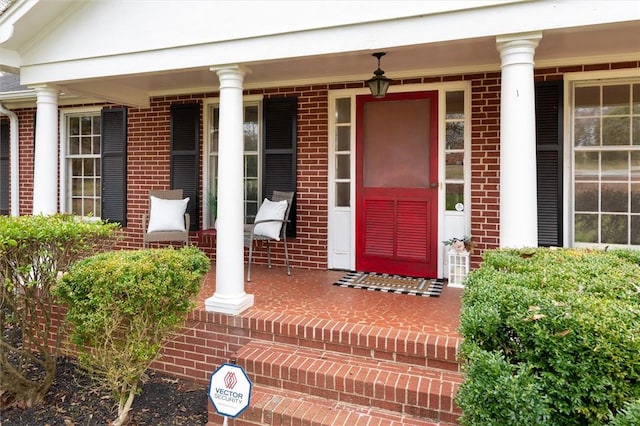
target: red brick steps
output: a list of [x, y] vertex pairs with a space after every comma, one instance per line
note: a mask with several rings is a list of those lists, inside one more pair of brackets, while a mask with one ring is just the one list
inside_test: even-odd
[[[294, 426], [410, 425], [414, 426], [455, 425], [462, 413], [453, 401], [463, 378], [457, 356], [461, 338], [457, 336], [444, 336], [371, 325], [356, 324], [269, 312], [255, 311], [242, 320], [243, 327], [234, 330], [241, 339], [230, 359], [244, 368], [254, 385], [250, 406], [238, 418], [229, 420], [229, 425], [289, 425]], [[209, 425], [222, 424], [222, 418], [209, 406]]]
[[[378, 409], [361, 406], [276, 388], [267, 387], [254, 383], [250, 406], [237, 419], [229, 419], [229, 426], [246, 426], [269, 425], [294, 426], [302, 425], [325, 426], [453, 426], [453, 424], [433, 421]], [[211, 414], [209, 424], [222, 424], [223, 418], [217, 415], [212, 418]]]
[[454, 421], [458, 418], [453, 402], [454, 395], [462, 379], [461, 373], [369, 358], [356, 357], [332, 352], [261, 341], [252, 341], [238, 351], [234, 361], [243, 366], [254, 383], [290, 390], [343, 402], [354, 403], [367, 407], [375, 407], [400, 413], [447, 421]]

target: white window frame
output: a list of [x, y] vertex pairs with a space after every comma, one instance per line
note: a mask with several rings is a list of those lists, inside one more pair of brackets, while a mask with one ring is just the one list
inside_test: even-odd
[[[575, 195], [574, 188], [575, 182], [574, 145], [575, 147], [573, 98], [575, 86], [600, 86], [618, 83], [623, 84], [635, 84], [640, 83], [637, 74], [637, 70], [613, 70], [611, 71], [599, 71], [576, 73], [567, 73], [564, 77], [564, 130], [564, 158], [565, 170], [569, 172], [564, 174], [563, 187], [564, 231], [564, 246], [580, 248], [596, 248], [615, 247], [640, 249], [640, 246], [627, 244], [621, 245], [602, 243], [576, 243], [575, 238]], [[639, 150], [640, 146], [632, 145], [628, 149]]]
[[[70, 171], [68, 166], [67, 147], [68, 132], [67, 123], [69, 117], [79, 115], [100, 115], [102, 108], [98, 106], [93, 107], [78, 107], [61, 109], [59, 115], [59, 127], [60, 131], [59, 148], [60, 155], [59, 160], [60, 167], [59, 184], [60, 191], [59, 198], [60, 211], [68, 213], [71, 211], [71, 184], [69, 175]], [[85, 220], [100, 220], [99, 216], [84, 217]]]
[[[220, 105], [220, 98], [204, 98], [203, 105], [204, 141], [203, 176], [203, 201], [202, 205], [203, 217], [203, 229], [209, 229], [214, 227], [214, 223], [211, 223], [207, 197], [213, 186], [213, 178], [210, 171], [213, 154], [211, 149], [212, 143], [212, 138], [211, 129], [213, 117], [210, 111], [212, 107]], [[262, 154], [263, 134], [264, 124], [263, 126], [262, 107], [263, 95], [251, 95], [243, 97], [243, 124], [244, 122], [244, 111], [246, 106], [254, 104], [258, 106], [258, 145], [257, 149], [258, 165], [258, 208], [262, 197], [262, 184], [263, 180], [262, 171]], [[244, 197], [245, 215], [246, 217], [246, 198]]]

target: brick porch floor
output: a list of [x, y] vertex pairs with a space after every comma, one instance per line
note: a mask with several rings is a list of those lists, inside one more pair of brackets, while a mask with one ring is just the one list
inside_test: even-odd
[[[283, 314], [388, 328], [454, 337], [459, 337], [457, 331], [462, 289], [445, 286], [440, 297], [431, 298], [385, 293], [338, 287], [331, 285], [347, 272], [341, 271], [293, 269], [291, 276], [286, 276], [286, 269], [280, 265], [270, 269], [262, 265], [254, 265], [252, 269], [252, 282], [245, 284], [245, 292], [254, 295], [254, 306], [240, 315], [243, 316], [252, 315], [258, 312], [275, 312]], [[215, 293], [215, 263], [207, 276], [198, 300], [199, 309], [203, 309], [205, 299]]]
[[[204, 300], [215, 292], [215, 264], [213, 264], [197, 301], [197, 308], [190, 314], [182, 332], [164, 348], [164, 356], [152, 367], [207, 384], [211, 373], [222, 363], [233, 361], [244, 367], [254, 384], [250, 406], [238, 418], [229, 420], [229, 425], [238, 426], [260, 425], [344, 425], [427, 426], [456, 424], [460, 412], [453, 401], [462, 377], [456, 355], [461, 339], [457, 332], [462, 289], [444, 287], [441, 297], [431, 298], [344, 288], [332, 284], [346, 273], [338, 271], [293, 269], [290, 277], [282, 265], [272, 269], [259, 265], [252, 268], [252, 283], [245, 283], [245, 291], [255, 296], [254, 306], [236, 316], [208, 312], [204, 311]], [[222, 420], [209, 403], [209, 425], [221, 424]]]

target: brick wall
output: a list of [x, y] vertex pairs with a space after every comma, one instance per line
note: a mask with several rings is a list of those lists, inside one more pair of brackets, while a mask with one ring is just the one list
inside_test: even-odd
[[[297, 170], [298, 232], [290, 247], [294, 267], [325, 269], [327, 264], [328, 94], [329, 90], [363, 87], [362, 81], [247, 91], [246, 94], [261, 94], [267, 97], [297, 96], [299, 100], [298, 111], [298, 165]], [[475, 245], [471, 266], [478, 267], [483, 251], [499, 246], [499, 163], [500, 71], [461, 75], [411, 78], [394, 81], [394, 84], [410, 84], [467, 81], [471, 82], [471, 170], [471, 232]], [[120, 248], [139, 248], [142, 244], [141, 218], [147, 207], [149, 189], [169, 188], [169, 161], [170, 107], [172, 103], [202, 103], [204, 98], [216, 96], [216, 92], [191, 95], [152, 98], [150, 108], [140, 109], [130, 108], [128, 112], [128, 198], [128, 225]], [[27, 214], [31, 213], [33, 185], [34, 108], [17, 110], [20, 122], [20, 213]], [[561, 80], [563, 73], [584, 71], [638, 68], [640, 63], [636, 61], [620, 63], [535, 69], [535, 80]], [[215, 248], [214, 241], [193, 235], [192, 239], [213, 257]], [[273, 253], [277, 262], [282, 263], [284, 256], [281, 244], [277, 244]], [[266, 262], [265, 250], [256, 250], [256, 263]], [[205, 126], [201, 123], [201, 141]]]
[[33, 167], [35, 139], [35, 118], [36, 108], [31, 109], [24, 109], [15, 111], [18, 117], [19, 123], [19, 177], [20, 181], [19, 186], [19, 191], [20, 203], [19, 210], [20, 214], [31, 214], [33, 205]]

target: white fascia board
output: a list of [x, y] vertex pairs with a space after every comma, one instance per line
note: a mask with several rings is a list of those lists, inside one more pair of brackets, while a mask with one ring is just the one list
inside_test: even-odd
[[[117, 54], [101, 56], [96, 50], [96, 56], [85, 58], [69, 58], [51, 62], [39, 62], [35, 56], [23, 65], [22, 74], [23, 84], [32, 84], [193, 68], [232, 63], [245, 64], [261, 61], [356, 51], [364, 51], [464, 39], [578, 26], [635, 20], [640, 21], [640, 7], [633, 7], [634, 2], [624, 1], [614, 1], [602, 2], [578, 0], [574, 1], [540, 1], [507, 3], [492, 7], [485, 7], [432, 15], [423, 15], [387, 21], [381, 21], [242, 39], [136, 52], [126, 51]], [[57, 50], [66, 54], [73, 50], [62, 46]], [[93, 45], [85, 40], [85, 45]]]

